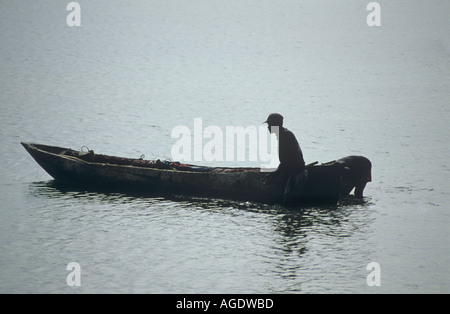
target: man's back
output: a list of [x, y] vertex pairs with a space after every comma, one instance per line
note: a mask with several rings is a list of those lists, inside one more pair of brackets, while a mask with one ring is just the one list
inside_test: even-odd
[[299, 144], [294, 134], [286, 128], [282, 127], [279, 131], [279, 155], [280, 165], [282, 168], [290, 173], [303, 171], [305, 167], [305, 164], [302, 152]]
[[308, 175], [300, 146], [294, 134], [283, 126], [283, 116], [277, 113], [271, 113], [265, 122], [267, 123], [269, 132], [277, 134], [278, 140], [278, 154], [280, 163], [277, 170], [265, 176], [263, 183], [270, 184], [273, 179], [281, 175], [285, 183], [284, 195], [292, 194], [293, 190], [298, 197], [301, 192], [306, 182]]

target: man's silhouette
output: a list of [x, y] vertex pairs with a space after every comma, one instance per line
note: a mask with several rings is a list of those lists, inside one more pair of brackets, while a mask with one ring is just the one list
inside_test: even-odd
[[277, 169], [277, 170], [267, 175], [264, 179], [264, 184], [270, 184], [277, 176], [283, 176], [283, 179], [286, 184], [284, 191], [285, 195], [292, 193], [299, 195], [301, 192], [307, 180], [307, 172], [301, 149], [295, 136], [291, 131], [283, 127], [283, 116], [277, 113], [271, 113], [264, 123], [268, 124], [269, 133], [276, 133], [279, 142], [278, 151], [280, 164]]

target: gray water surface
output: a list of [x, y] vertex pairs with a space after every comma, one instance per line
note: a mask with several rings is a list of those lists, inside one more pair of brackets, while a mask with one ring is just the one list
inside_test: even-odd
[[[119, 1], [81, 2], [81, 27], [68, 27], [66, 2], [40, 1], [3, 1], [0, 7], [0, 142], [1, 146], [0, 191], [0, 293], [450, 293], [449, 195], [449, 122], [450, 76], [449, 3], [442, 1], [393, 1], [381, 3], [381, 27], [368, 27], [366, 3], [359, 1], [134, 1], [130, 4]], [[353, 154], [365, 155], [373, 162], [373, 181], [367, 185], [364, 201], [346, 199], [337, 206], [292, 208], [246, 202], [181, 197], [144, 197], [58, 185], [38, 166], [20, 145], [21, 140], [80, 149], [83, 144], [99, 153], [137, 158], [144, 153], [147, 159], [171, 158], [171, 129], [182, 124], [192, 129], [194, 118], [202, 117], [204, 126], [259, 126], [272, 111], [284, 114], [286, 126], [298, 137], [306, 162], [325, 162]], [[77, 261], [81, 268], [81, 286], [67, 286], [68, 263]], [[377, 261], [381, 270], [381, 286], [367, 286], [368, 264]], [[219, 166], [256, 166], [254, 162], [215, 162]]]

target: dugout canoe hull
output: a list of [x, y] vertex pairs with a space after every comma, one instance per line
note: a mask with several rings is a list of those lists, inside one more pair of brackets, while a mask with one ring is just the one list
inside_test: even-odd
[[263, 179], [267, 173], [258, 168], [201, 167], [202, 166], [172, 164], [159, 161], [150, 161], [97, 154], [91, 151], [84, 152], [61, 147], [21, 142], [25, 149], [46, 172], [57, 181], [93, 186], [103, 189], [111, 188], [130, 191], [136, 190], [140, 193], [157, 194], [177, 194], [261, 202], [266, 203], [281, 203], [287, 201], [291, 204], [314, 203], [337, 203], [340, 197], [342, 182], [343, 166], [338, 163], [331, 162], [325, 164], [308, 166], [308, 179], [301, 196], [296, 196], [288, 200], [283, 193], [284, 187], [281, 179], [274, 180], [270, 185], [264, 185]]

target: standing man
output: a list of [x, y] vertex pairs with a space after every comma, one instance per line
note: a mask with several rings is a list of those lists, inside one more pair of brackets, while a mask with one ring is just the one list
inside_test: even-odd
[[283, 126], [283, 116], [277, 113], [271, 113], [264, 123], [268, 123], [268, 129], [270, 133], [275, 133], [278, 139], [278, 151], [280, 164], [276, 171], [269, 174], [265, 177], [263, 182], [266, 184], [270, 184], [275, 178], [281, 175], [283, 176], [283, 182], [286, 182], [284, 191], [285, 197], [292, 191], [296, 195], [300, 195], [301, 192], [306, 182], [308, 173], [305, 167], [305, 164], [300, 146], [294, 134]]

